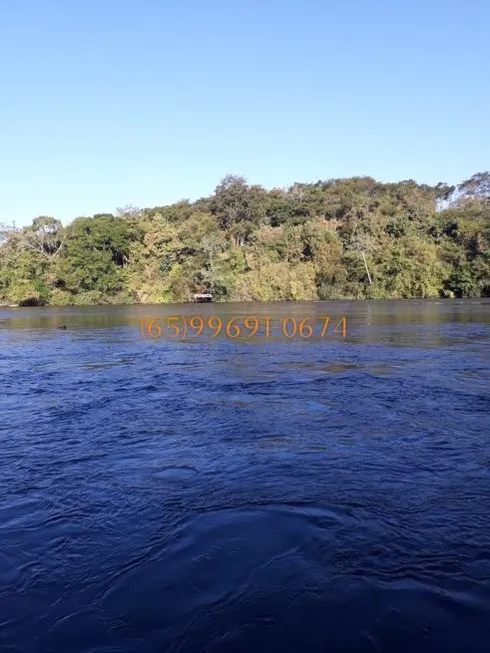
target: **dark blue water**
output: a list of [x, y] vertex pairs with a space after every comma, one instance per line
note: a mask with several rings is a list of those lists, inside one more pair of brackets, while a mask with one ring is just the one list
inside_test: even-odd
[[[490, 648], [490, 303], [449, 301], [445, 302], [383, 302], [134, 308], [22, 309], [0, 312], [0, 651], [5, 652], [282, 652], [487, 652]], [[188, 342], [142, 339], [139, 326], [140, 317], [181, 312], [282, 316], [320, 312], [349, 318], [348, 335], [313, 341], [241, 341], [204, 336]]]

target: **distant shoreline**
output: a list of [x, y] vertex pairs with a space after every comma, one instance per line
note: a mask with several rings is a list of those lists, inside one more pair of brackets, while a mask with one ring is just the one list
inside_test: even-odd
[[212, 294], [214, 303], [288, 301], [467, 298], [490, 297], [490, 172], [479, 172], [456, 187], [441, 183], [431, 186], [408, 180], [386, 184], [369, 177], [324, 180], [313, 183], [297, 183], [288, 188], [268, 190], [231, 174], [223, 178], [211, 195], [195, 202], [183, 201], [168, 206], [118, 211], [116, 215], [104, 213], [78, 218], [64, 227], [55, 217], [38, 216], [27, 227], [0, 225], [0, 302], [6, 304], [64, 306], [188, 303], [197, 294]]
[[[490, 302], [490, 297], [438, 297], [427, 298], [421, 297], [411, 297], [407, 298], [393, 297], [384, 297], [382, 298], [345, 298], [317, 300], [307, 299], [286, 300], [282, 299], [278, 300], [236, 300], [209, 302], [205, 304], [209, 307], [215, 305], [223, 306], [237, 304], [294, 304], [307, 303], [311, 304], [330, 303], [349, 302], [355, 304], [367, 302], [409, 302], [413, 301], [430, 303], [451, 302]], [[132, 302], [120, 303], [102, 302], [90, 304], [60, 304], [18, 305], [14, 306], [5, 304], [0, 304], [0, 310], [10, 310], [15, 308], [22, 309], [31, 308], [35, 309], [52, 308], [84, 308], [103, 307], [108, 308], [112, 307], [117, 308], [127, 307], [170, 306], [174, 305], [185, 306], [197, 306], [201, 307], [202, 303], [190, 301], [174, 301], [170, 302]]]

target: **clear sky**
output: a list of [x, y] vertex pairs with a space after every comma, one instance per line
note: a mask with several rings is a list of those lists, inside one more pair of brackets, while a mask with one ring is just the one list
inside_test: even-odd
[[226, 173], [240, 174], [268, 188], [335, 177], [369, 175], [385, 182], [411, 178], [424, 183], [457, 182], [490, 167], [490, 0], [0, 0], [0, 222], [27, 224], [37, 215], [52, 215], [67, 223], [77, 216], [112, 211], [129, 204], [146, 207], [209, 195]]

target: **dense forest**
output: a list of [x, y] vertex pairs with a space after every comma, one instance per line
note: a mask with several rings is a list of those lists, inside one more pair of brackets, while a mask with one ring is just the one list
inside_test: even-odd
[[267, 190], [258, 185], [249, 185], [243, 177], [229, 175], [221, 181], [211, 196], [192, 202], [186, 200], [167, 206], [142, 209], [131, 207], [108, 214], [79, 217], [64, 227], [57, 218], [38, 216], [24, 229], [6, 225], [0, 226], [0, 302], [27, 305], [81, 305], [101, 303], [149, 303], [190, 301], [194, 292], [209, 291], [220, 301], [392, 298], [472, 297], [490, 296], [490, 172], [479, 173], [457, 186], [419, 184], [411, 180], [383, 184], [367, 176], [296, 184], [288, 188]]

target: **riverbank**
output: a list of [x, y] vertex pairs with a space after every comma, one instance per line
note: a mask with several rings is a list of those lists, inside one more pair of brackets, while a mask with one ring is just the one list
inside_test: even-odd
[[[84, 302], [48, 303], [28, 302], [26, 303], [0, 304], [0, 309], [25, 308], [42, 308], [85, 307], [134, 306], [149, 306], [160, 305], [162, 306], [180, 304], [184, 305], [208, 303], [217, 304], [252, 303], [268, 304], [269, 303], [281, 303], [285, 301], [295, 304], [305, 302], [341, 301], [356, 302], [372, 301], [376, 300], [391, 301], [404, 301], [415, 300], [432, 301], [443, 300], [466, 299], [468, 298], [446, 297], [442, 296], [436, 297], [369, 297], [357, 298], [346, 296], [329, 300], [313, 299], [306, 299], [300, 298], [292, 300], [276, 299], [278, 300], [258, 300], [254, 299], [244, 300], [226, 300], [220, 299], [209, 302], [198, 302], [193, 300], [177, 301], [150, 301], [144, 302], [130, 301], [120, 302], [104, 301], [89, 303]], [[472, 299], [483, 299], [486, 297], [478, 297]]]

